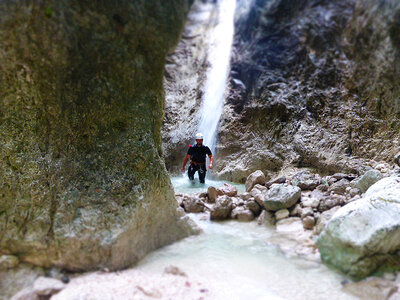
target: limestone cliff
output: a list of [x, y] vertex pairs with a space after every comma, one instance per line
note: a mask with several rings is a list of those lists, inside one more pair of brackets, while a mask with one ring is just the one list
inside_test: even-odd
[[374, 164], [371, 160], [391, 162], [399, 147], [398, 134], [400, 130], [399, 115], [399, 87], [397, 83], [400, 69], [400, 3], [394, 0], [382, 1], [363, 0], [307, 1], [278, 0], [268, 1], [239, 1], [236, 22], [236, 29], [230, 85], [230, 94], [221, 123], [218, 147], [219, 151], [217, 168], [222, 178], [241, 181], [252, 171], [258, 168], [274, 172], [287, 165], [317, 168], [321, 171], [357, 171], [359, 164]]
[[163, 117], [164, 99], [162, 79], [166, 55], [177, 44], [190, 3], [186, 0], [90, 1], [15, 1], [0, 1], [0, 236], [0, 254], [10, 253], [18, 256], [21, 261], [43, 266], [55, 265], [71, 270], [84, 270], [102, 267], [114, 269], [125, 267], [135, 262], [150, 251], [189, 234], [192, 228], [176, 214], [177, 206], [161, 154], [161, 141], [160, 130]]

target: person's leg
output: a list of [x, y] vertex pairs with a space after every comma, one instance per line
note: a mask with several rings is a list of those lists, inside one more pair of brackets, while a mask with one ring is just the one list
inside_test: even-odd
[[188, 169], [188, 176], [190, 180], [194, 180], [194, 175], [196, 171], [196, 168], [195, 170], [194, 165], [190, 165]]
[[205, 165], [201, 165], [199, 169], [199, 177], [200, 183], [204, 183], [203, 184], [205, 183], [206, 169]]

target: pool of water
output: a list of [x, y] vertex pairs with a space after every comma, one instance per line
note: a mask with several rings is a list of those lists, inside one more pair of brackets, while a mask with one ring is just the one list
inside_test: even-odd
[[193, 277], [202, 281], [204, 286], [210, 289], [210, 293], [206, 299], [328, 299], [357, 299], [342, 291], [341, 282], [344, 278], [320, 263], [296, 257], [288, 257], [280, 251], [279, 247], [269, 242], [269, 238], [275, 235], [275, 229], [258, 226], [256, 222], [240, 223], [235, 221], [217, 222], [211, 222], [202, 214], [194, 214], [189, 216], [205, 231], [197, 236], [193, 236], [153, 252], [140, 262], [137, 268], [148, 273], [160, 274], [166, 267], [171, 265], [176, 266], [186, 273], [189, 279]]
[[[188, 279], [200, 280], [210, 292], [206, 295], [204, 299], [300, 299], [341, 299], [358, 299], [343, 292], [341, 283], [345, 278], [325, 266], [318, 261], [291, 255], [287, 255], [280, 250], [277, 242], [279, 238], [274, 228], [259, 226], [256, 222], [242, 223], [235, 221], [211, 222], [207, 214], [188, 214], [203, 230], [202, 234], [190, 237], [153, 252], [147, 256], [138, 264], [137, 268], [147, 273], [156, 275], [162, 273], [164, 268], [172, 265], [179, 268], [188, 275]], [[185, 193], [203, 191], [210, 185], [218, 186], [223, 184], [223, 181], [214, 181], [208, 180], [205, 185], [196, 184], [192, 185], [186, 177], [176, 177], [172, 179], [176, 193]], [[236, 185], [244, 191], [243, 185]]]
[[237, 187], [239, 193], [245, 192], [245, 188], [244, 184], [233, 183], [228, 181], [215, 180], [211, 180], [206, 177], [205, 184], [201, 184], [197, 177], [193, 182], [189, 180], [186, 174], [181, 176], [171, 177], [171, 180], [175, 190], [175, 193], [193, 193], [206, 192], [209, 186], [213, 186], [217, 188], [227, 183], [231, 184]]

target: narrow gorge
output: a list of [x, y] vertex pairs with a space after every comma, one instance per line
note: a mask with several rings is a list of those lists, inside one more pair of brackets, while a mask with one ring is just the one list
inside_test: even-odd
[[[397, 83], [400, 73], [400, 2], [396, 0], [375, 1], [371, 0], [144, 0], [107, 2], [67, 1], [29, 1], [9, 0], [0, 4], [0, 299], [283, 299], [400, 299], [400, 91]], [[197, 132], [201, 132], [215, 159], [214, 168], [207, 171], [206, 183], [192, 182], [180, 171], [183, 160]]]

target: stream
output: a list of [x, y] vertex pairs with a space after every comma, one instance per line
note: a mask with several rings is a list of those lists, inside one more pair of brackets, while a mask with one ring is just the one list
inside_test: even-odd
[[[346, 278], [331, 270], [324, 265], [317, 261], [294, 256], [285, 255], [275, 243], [279, 237], [273, 228], [257, 225], [256, 221], [245, 223], [235, 221], [211, 222], [206, 214], [191, 214], [190, 217], [203, 229], [203, 233], [197, 236], [193, 236], [153, 252], [144, 258], [136, 268], [147, 273], [160, 274], [167, 266], [174, 265], [187, 274], [189, 278], [194, 277], [201, 280], [210, 291], [208, 299], [357, 299], [352, 296], [343, 292], [341, 282]], [[193, 186], [184, 178], [176, 177], [172, 179], [176, 193], [205, 191], [207, 187]], [[208, 184], [219, 186], [225, 182], [208, 180]]]

